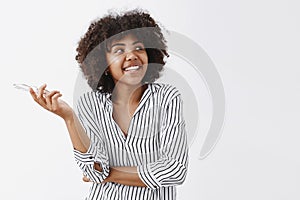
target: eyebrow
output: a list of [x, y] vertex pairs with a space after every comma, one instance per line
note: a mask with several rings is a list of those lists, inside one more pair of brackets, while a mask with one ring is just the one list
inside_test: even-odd
[[[111, 49], [116, 46], [125, 46], [125, 44], [123, 43], [116, 43], [112, 45], [111, 45], [110, 49], [111, 47]], [[138, 43], [142, 43], [143, 45], [143, 42], [139, 40], [136, 41], [131, 44], [134, 45]]]

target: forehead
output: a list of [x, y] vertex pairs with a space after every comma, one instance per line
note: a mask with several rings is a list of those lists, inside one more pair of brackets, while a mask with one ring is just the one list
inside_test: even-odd
[[139, 38], [136, 36], [132, 34], [128, 34], [128, 35], [119, 36], [118, 38], [113, 38], [110, 42], [110, 46], [111, 46], [115, 44], [122, 43], [133, 43], [138, 41], [141, 42]]
[[118, 34], [114, 36], [113, 36], [106, 41], [106, 47], [109, 52], [113, 46], [119, 43], [120, 44], [130, 44], [134, 43], [138, 41], [138, 42], [143, 44], [144, 43], [142, 38], [137, 36], [137, 35], [130, 33], [126, 34]]

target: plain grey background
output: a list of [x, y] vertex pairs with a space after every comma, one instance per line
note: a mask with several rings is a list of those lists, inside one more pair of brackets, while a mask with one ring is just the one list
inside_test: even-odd
[[[36, 85], [47, 83], [50, 89], [59, 89], [63, 94], [63, 99], [72, 104], [74, 87], [78, 73], [78, 66], [74, 58], [76, 45], [92, 20], [105, 14], [110, 9], [122, 10], [139, 7], [148, 10], [165, 28], [184, 34], [200, 45], [212, 59], [223, 81], [226, 97], [226, 119], [221, 138], [212, 153], [205, 160], [197, 160], [203, 140], [203, 134], [198, 134], [190, 147], [190, 164], [189, 173], [185, 184], [178, 189], [178, 199], [213, 200], [227, 199], [236, 200], [261, 199], [266, 200], [299, 199], [300, 173], [299, 117], [300, 113], [300, 70], [299, 66], [300, 26], [299, 2], [295, 0], [265, 0], [239, 1], [235, 0], [185, 1], [107, 1], [57, 1], [18, 0], [1, 2], [0, 11], [1, 32], [0, 47], [2, 69], [1, 78], [1, 138], [0, 142], [1, 160], [0, 199], [29, 199], [33, 200], [42, 199], [82, 200], [88, 192], [89, 184], [81, 181], [82, 175], [75, 163], [72, 152], [72, 147], [63, 121], [56, 116], [38, 107], [25, 92], [14, 90], [12, 83], [26, 83]], [[199, 113], [201, 133], [205, 133], [211, 116], [208, 92], [200, 79], [198, 88], [200, 97]], [[169, 59], [170, 66], [185, 67], [177, 58]]]

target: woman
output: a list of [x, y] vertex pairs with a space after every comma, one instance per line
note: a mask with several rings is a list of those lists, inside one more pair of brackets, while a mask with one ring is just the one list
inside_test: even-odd
[[75, 159], [84, 174], [84, 180], [92, 182], [91, 189], [87, 199], [147, 199], [172, 200], [176, 199], [176, 185], [182, 184], [186, 177], [188, 161], [188, 151], [185, 126], [182, 111], [182, 102], [181, 97], [177, 89], [167, 84], [154, 83], [165, 63], [164, 58], [168, 55], [166, 49], [166, 43], [160, 28], [154, 20], [148, 13], [136, 9], [122, 14], [110, 14], [93, 22], [86, 33], [81, 39], [78, 46], [76, 58], [89, 84], [93, 91], [85, 93], [79, 98], [75, 111], [65, 102], [60, 99], [62, 95], [58, 90], [46, 92], [46, 85], [41, 86], [37, 94], [30, 88], [30, 92], [34, 100], [44, 108], [63, 118], [66, 124], [74, 149]]

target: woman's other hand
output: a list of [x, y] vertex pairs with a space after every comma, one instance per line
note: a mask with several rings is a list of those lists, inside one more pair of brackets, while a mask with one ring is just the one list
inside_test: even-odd
[[82, 179], [84, 182], [91, 182], [91, 181], [88, 177], [84, 175]]
[[46, 89], [47, 85], [45, 84], [39, 88], [37, 94], [31, 87], [30, 89], [30, 93], [35, 102], [36, 102], [45, 109], [61, 117], [65, 120], [71, 119], [73, 116], [73, 109], [64, 101], [59, 98], [63, 95], [58, 91], [56, 90], [51, 91], [47, 91]]

